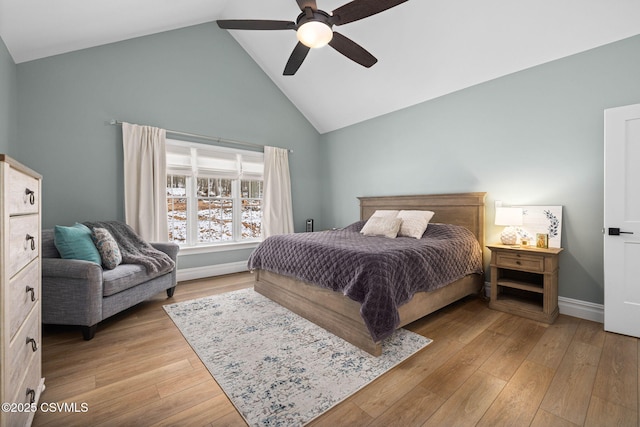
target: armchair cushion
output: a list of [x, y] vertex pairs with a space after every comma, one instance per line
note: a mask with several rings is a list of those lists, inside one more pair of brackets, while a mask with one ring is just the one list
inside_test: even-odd
[[139, 264], [121, 264], [116, 269], [110, 270], [105, 270], [103, 273], [103, 296], [109, 296], [138, 285], [165, 274], [164, 272], [148, 272], [144, 266]]

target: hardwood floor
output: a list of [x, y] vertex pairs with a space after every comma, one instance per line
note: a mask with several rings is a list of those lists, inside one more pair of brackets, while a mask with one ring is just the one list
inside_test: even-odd
[[[408, 329], [434, 339], [433, 343], [311, 423], [315, 426], [498, 426], [639, 426], [638, 410], [640, 374], [638, 357], [639, 339], [604, 332], [601, 324], [561, 315], [552, 326], [492, 310], [480, 299], [468, 298], [409, 325]], [[83, 341], [78, 328], [46, 326], [43, 332], [43, 371], [46, 387], [41, 402], [67, 404], [66, 411], [37, 412], [33, 426], [184, 426], [228, 426], [246, 424], [163, 310], [162, 305], [252, 286], [252, 276], [246, 272], [217, 278], [180, 283], [172, 300], [162, 294], [100, 324], [94, 340]]]

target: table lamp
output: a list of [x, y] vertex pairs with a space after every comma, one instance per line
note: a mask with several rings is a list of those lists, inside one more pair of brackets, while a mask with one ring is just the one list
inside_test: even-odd
[[495, 221], [495, 225], [501, 226], [505, 226], [505, 228], [501, 234], [501, 242], [505, 245], [515, 245], [517, 241], [517, 228], [514, 226], [520, 226], [523, 222], [523, 212], [522, 208], [506, 207], [496, 207]]

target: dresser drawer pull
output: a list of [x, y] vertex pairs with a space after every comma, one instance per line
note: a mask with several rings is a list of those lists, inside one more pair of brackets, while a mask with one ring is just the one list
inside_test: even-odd
[[32, 302], [35, 302], [35, 290], [33, 287], [27, 286], [26, 287], [26, 293], [31, 293], [31, 294], [30, 298]]
[[26, 395], [27, 396], [29, 397], [29, 403], [31, 404], [35, 403], [35, 401], [36, 391], [30, 388], [27, 388]]
[[31, 250], [35, 250], [36, 248], [35, 241], [35, 237], [28, 234], [26, 236], [26, 241], [28, 242], [30, 241]]
[[26, 188], [25, 191], [25, 195], [29, 196], [29, 203], [32, 205], [36, 204], [35, 203], [35, 193], [34, 191], [29, 189], [30, 188]]
[[27, 337], [26, 342], [26, 344], [28, 344], [30, 343], [32, 347], [32, 351], [35, 352], [38, 350], [38, 347], [36, 342], [35, 339]]
[[517, 260], [516, 263], [517, 265], [521, 265], [522, 264], [521, 261]]

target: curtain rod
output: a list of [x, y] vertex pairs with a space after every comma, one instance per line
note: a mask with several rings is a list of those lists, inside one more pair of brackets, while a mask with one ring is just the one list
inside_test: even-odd
[[[179, 131], [165, 129], [166, 132], [176, 135], [201, 139], [215, 142], [248, 146], [258, 148], [264, 149], [264, 145], [257, 144], [246, 142], [228, 139], [197, 134]], [[112, 119], [110, 122], [111, 125], [122, 125], [124, 122], [118, 120]], [[288, 149], [288, 152], [293, 153], [293, 149]]]

